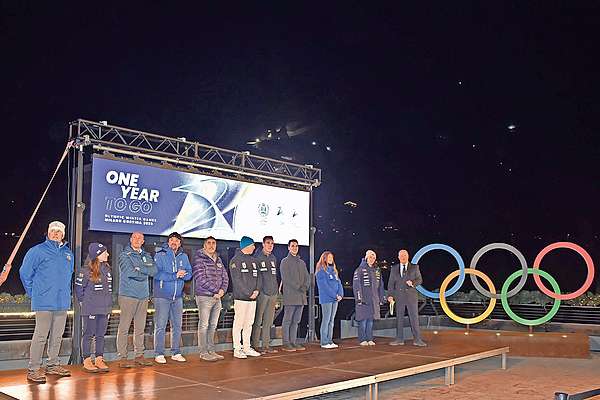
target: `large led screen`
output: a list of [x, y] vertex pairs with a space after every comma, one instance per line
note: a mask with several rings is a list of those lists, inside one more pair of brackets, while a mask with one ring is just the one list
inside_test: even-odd
[[300, 245], [309, 245], [309, 192], [300, 191], [257, 184], [108, 159], [94, 156], [92, 171], [90, 230], [118, 232], [140, 231], [146, 234], [167, 235], [175, 230], [185, 237], [204, 238], [210, 235], [223, 240], [238, 240], [245, 235], [259, 241], [266, 235], [272, 235], [276, 243], [285, 243], [292, 238], [298, 239]]

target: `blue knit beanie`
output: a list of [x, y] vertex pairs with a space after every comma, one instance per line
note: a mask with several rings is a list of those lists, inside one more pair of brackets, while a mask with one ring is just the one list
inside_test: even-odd
[[244, 249], [244, 248], [254, 244], [254, 240], [251, 238], [247, 236], [243, 236], [240, 241], [240, 249]]

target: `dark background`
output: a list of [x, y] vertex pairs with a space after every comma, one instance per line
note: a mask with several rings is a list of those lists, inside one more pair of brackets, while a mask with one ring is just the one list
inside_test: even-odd
[[[373, 5], [345, 2], [326, 6], [309, 3], [300, 8], [273, 4], [243, 7], [232, 3], [220, 8], [203, 5], [196, 8], [143, 3], [118, 6], [111, 2], [94, 5], [1, 1], [0, 25], [3, 149], [0, 233], [0, 257], [6, 261], [65, 146], [68, 121], [85, 118], [210, 144], [313, 164], [323, 168], [323, 185], [315, 190], [316, 251], [333, 250], [346, 281], [368, 247], [376, 250], [380, 260], [393, 261], [398, 248], [407, 247], [413, 254], [426, 243], [447, 243], [459, 251], [467, 264], [477, 249], [490, 242], [507, 242], [522, 250], [530, 266], [540, 249], [555, 241], [572, 241], [584, 247], [595, 260], [600, 253], [600, 232], [598, 211], [600, 142], [599, 48], [600, 4], [596, 2], [450, 2], [433, 2], [418, 7]], [[67, 174], [63, 168], [16, 259], [14, 271], [1, 291], [22, 292], [16, 271], [27, 248], [42, 239], [49, 220], [67, 218]], [[556, 277], [563, 292], [576, 290], [586, 278], [582, 259], [571, 251], [561, 250], [550, 253], [542, 265]], [[421, 260], [427, 288], [436, 288], [456, 264], [446, 253], [432, 253]], [[518, 265], [515, 257], [494, 251], [483, 258], [479, 267], [491, 276], [497, 287]], [[251, 147], [247, 141], [284, 126], [301, 134]], [[359, 205], [354, 209], [343, 204], [350, 200]]]

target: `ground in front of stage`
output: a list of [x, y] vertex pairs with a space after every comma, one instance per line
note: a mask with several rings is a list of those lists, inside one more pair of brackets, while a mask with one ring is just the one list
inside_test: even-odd
[[[280, 353], [244, 360], [234, 359], [231, 352], [224, 352], [225, 360], [215, 363], [202, 362], [196, 354], [187, 354], [188, 363], [176, 363], [167, 358], [169, 364], [128, 370], [119, 369], [113, 362], [111, 372], [102, 375], [83, 373], [79, 366], [68, 367], [73, 371], [73, 377], [61, 378], [49, 377], [47, 385], [27, 384], [24, 370], [0, 371], [0, 391], [19, 399], [51, 400], [56, 399], [161, 399], [167, 397], [176, 400], [227, 399], [244, 399], [323, 385], [380, 374], [389, 371], [442, 362], [491, 349], [489, 345], [444, 343], [441, 338], [431, 338], [429, 347], [414, 347], [410, 340], [403, 346], [389, 346], [390, 338], [376, 338], [377, 346], [360, 347], [354, 339], [341, 341], [339, 349], [324, 350], [317, 345], [309, 345], [307, 350], [293, 353]], [[444, 369], [381, 383], [379, 389], [379, 399], [504, 399], [509, 398], [552, 399], [555, 391], [575, 392], [599, 388], [600, 355], [586, 359], [522, 358], [509, 356], [507, 370], [500, 370], [500, 357], [495, 357], [456, 367], [456, 385], [445, 386]], [[337, 399], [364, 398], [366, 387], [336, 393], [323, 395], [318, 399]]]
[[[445, 385], [444, 371], [440, 370], [421, 374], [379, 384], [379, 400], [385, 400], [508, 400], [520, 399], [527, 400], [553, 400], [555, 391], [572, 394], [600, 388], [600, 353], [592, 353], [591, 358], [583, 360], [577, 359], [529, 357], [511, 357], [509, 352], [507, 371], [499, 369], [496, 358], [482, 360], [456, 367], [456, 384], [451, 386]], [[307, 400], [345, 400], [365, 398], [365, 388], [358, 388], [345, 391], [312, 397]]]

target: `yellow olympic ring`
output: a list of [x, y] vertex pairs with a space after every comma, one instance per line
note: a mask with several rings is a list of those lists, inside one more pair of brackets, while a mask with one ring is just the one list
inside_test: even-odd
[[[488, 307], [483, 313], [476, 317], [470, 318], [463, 318], [453, 313], [449, 308], [446, 301], [445, 292], [452, 279], [456, 277], [460, 274], [461, 270], [456, 270], [451, 273], [445, 278], [440, 287], [439, 297], [441, 306], [444, 312], [453, 320], [459, 323], [466, 324], [474, 324], [480, 322], [489, 316], [492, 312], [496, 303], [496, 298], [491, 298]], [[490, 293], [496, 294], [496, 291], [492, 281], [486, 274], [478, 270], [470, 268], [464, 268], [464, 274], [472, 274], [477, 276], [483, 280], [488, 286]]]

